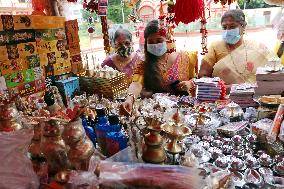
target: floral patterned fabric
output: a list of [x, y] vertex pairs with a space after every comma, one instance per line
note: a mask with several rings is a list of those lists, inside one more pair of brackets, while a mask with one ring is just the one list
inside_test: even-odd
[[[179, 52], [175, 62], [173, 64], [166, 72], [160, 72], [160, 74], [163, 79], [163, 84], [165, 87], [169, 85], [177, 80], [183, 81], [187, 81], [191, 79], [196, 76], [197, 65], [198, 63], [197, 52]], [[134, 82], [138, 82], [144, 85], [144, 62], [140, 62], [135, 69], [132, 81]]]
[[141, 57], [139, 53], [137, 52], [129, 63], [121, 70], [119, 70], [113, 61], [110, 56], [105, 59], [102, 64], [102, 67], [107, 66], [112, 67], [112, 68], [122, 72], [126, 74], [129, 80], [129, 84], [132, 80], [132, 78], [136, 65], [139, 64], [137, 63], [141, 61]]
[[261, 44], [251, 41], [247, 41], [245, 40], [243, 44], [234, 50], [230, 52], [227, 47], [225, 42], [221, 41], [213, 43], [209, 49], [209, 51], [203, 59], [208, 63], [213, 66], [213, 72], [212, 77], [219, 77], [224, 80], [226, 84], [251, 83], [256, 83], [256, 69], [265, 65], [268, 61], [274, 54], [269, 51], [267, 47]]

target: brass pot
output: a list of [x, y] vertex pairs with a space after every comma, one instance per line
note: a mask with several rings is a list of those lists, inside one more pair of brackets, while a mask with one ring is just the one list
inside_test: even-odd
[[0, 105], [0, 120], [7, 120], [14, 119], [18, 116], [18, 112], [16, 108], [14, 103], [12, 103], [10, 104]]
[[56, 119], [50, 118], [52, 119], [47, 119], [41, 120], [41, 121], [42, 135], [48, 137], [53, 137], [60, 136], [63, 130], [63, 126], [60, 121], [59, 121]]
[[41, 142], [36, 140], [32, 140], [32, 141], [29, 147], [28, 151], [30, 154], [31, 158], [38, 158], [43, 157], [43, 155], [41, 151]]
[[83, 127], [82, 127], [80, 119], [79, 120], [72, 122], [68, 125], [66, 125], [62, 134], [62, 138], [63, 138], [66, 144], [67, 145], [71, 146], [76, 145], [76, 143], [84, 139], [86, 135]]
[[166, 154], [164, 148], [160, 146], [152, 146], [144, 145], [143, 148], [143, 153], [142, 157], [143, 161], [148, 162], [146, 163], [160, 164], [164, 162], [166, 158]]
[[151, 132], [147, 134], [144, 138], [145, 143], [148, 145], [152, 145], [156, 146], [157, 145], [161, 145], [163, 143], [163, 139], [159, 133], [160, 133], [160, 132], [152, 130], [149, 131]]
[[73, 167], [77, 170], [88, 170], [89, 162], [89, 161], [91, 157], [94, 152], [94, 147], [92, 142], [87, 138], [85, 139], [87, 140], [83, 140], [77, 143], [77, 145], [71, 148], [68, 152], [68, 157]]
[[164, 149], [163, 146], [163, 139], [160, 134], [160, 126], [159, 129], [149, 126], [148, 129], [150, 132], [144, 138], [145, 145], [143, 147], [142, 158], [144, 162], [150, 163], [159, 164], [164, 162], [166, 158], [166, 154]]
[[48, 169], [50, 174], [55, 174], [59, 171], [65, 170], [69, 168], [70, 166], [67, 155], [67, 149], [63, 140], [60, 136], [56, 136], [58, 137], [44, 137], [42, 138], [41, 147], [41, 152], [43, 153], [47, 160], [48, 164]]
[[15, 119], [11, 120], [6, 120], [0, 121], [0, 132], [7, 132], [16, 131], [22, 129], [22, 125], [18, 123]]

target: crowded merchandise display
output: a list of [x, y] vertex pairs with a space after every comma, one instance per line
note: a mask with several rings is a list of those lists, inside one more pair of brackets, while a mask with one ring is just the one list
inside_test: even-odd
[[[75, 3], [82, 3], [83, 10], [91, 14], [96, 14], [100, 21], [103, 47], [106, 58], [100, 62], [83, 54], [79, 34], [79, 20], [67, 20], [64, 16], [63, 1], [32, 0], [33, 12], [29, 15], [1, 15], [0, 24], [0, 161], [0, 189], [147, 189], [277, 189], [284, 188], [284, 66], [283, 62], [284, 38], [284, 15], [275, 25], [279, 42], [275, 52], [260, 43], [245, 39], [244, 34], [247, 27], [247, 17], [241, 9], [229, 9], [223, 13], [220, 22], [222, 29], [222, 40], [207, 43], [207, 38], [210, 33], [206, 27], [209, 9], [203, 0], [160, 0], [157, 4], [157, 19], [148, 20], [143, 29], [143, 50], [134, 50], [135, 39], [127, 28], [119, 27], [111, 36], [109, 32], [108, 7], [110, 2], [106, 0], [68, 0], [70, 7]], [[200, 22], [200, 53], [184, 48], [180, 52], [175, 37], [175, 29], [179, 23], [187, 24], [194, 22]], [[127, 19], [137, 25], [139, 18], [136, 0], [123, 0], [123, 4], [132, 10]], [[213, 3], [231, 7], [235, 0], [215, 0]], [[88, 34], [92, 35], [96, 29], [92, 24], [93, 18], [89, 17], [89, 24], [86, 29]], [[265, 3], [283, 7], [284, 1], [269, 0]]]

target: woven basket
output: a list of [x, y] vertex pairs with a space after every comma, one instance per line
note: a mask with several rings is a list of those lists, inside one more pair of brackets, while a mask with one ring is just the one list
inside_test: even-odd
[[112, 99], [118, 97], [126, 92], [129, 86], [127, 82], [126, 76], [125, 74], [121, 74], [116, 77], [110, 79], [98, 77], [80, 77], [80, 84], [81, 90], [85, 92], [89, 95], [95, 94], [102, 95], [107, 98], [111, 98]]

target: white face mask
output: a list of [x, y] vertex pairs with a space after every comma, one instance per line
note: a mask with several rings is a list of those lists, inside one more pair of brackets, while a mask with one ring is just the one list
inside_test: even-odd
[[151, 44], [147, 44], [147, 51], [152, 54], [156, 56], [160, 56], [164, 55], [167, 51], [167, 46], [166, 42], [162, 42], [164, 43]]

